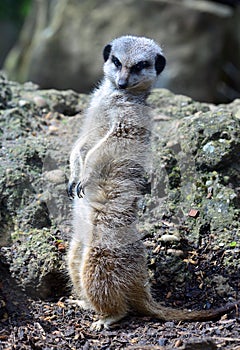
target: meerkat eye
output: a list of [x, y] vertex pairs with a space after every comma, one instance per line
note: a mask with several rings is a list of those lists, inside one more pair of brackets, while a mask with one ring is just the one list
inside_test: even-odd
[[118, 57], [112, 56], [112, 61], [117, 68], [120, 68], [122, 66], [121, 62], [116, 58]]
[[134, 73], [138, 73], [144, 69], [150, 67], [151, 64], [147, 61], [141, 61], [135, 65], [131, 67], [131, 72]]

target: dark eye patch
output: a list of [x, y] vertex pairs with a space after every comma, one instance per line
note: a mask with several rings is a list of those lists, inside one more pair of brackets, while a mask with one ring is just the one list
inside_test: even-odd
[[112, 57], [112, 61], [117, 68], [120, 68], [122, 65], [120, 61], [119, 62], [118, 58], [113, 55]]
[[150, 67], [151, 64], [147, 61], [141, 61], [139, 62], [135, 65], [131, 67], [131, 73], [138, 73], [144, 69]]

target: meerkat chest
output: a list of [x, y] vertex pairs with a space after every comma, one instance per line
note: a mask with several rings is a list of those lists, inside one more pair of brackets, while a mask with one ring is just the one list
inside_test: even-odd
[[114, 96], [114, 98], [107, 100], [104, 109], [107, 116], [108, 128], [113, 130], [111, 136], [119, 141], [134, 140], [142, 141], [144, 143], [149, 141], [151, 130], [151, 124], [149, 115], [148, 110], [145, 106], [138, 103], [131, 102], [123, 100]]
[[144, 143], [148, 143], [150, 139], [151, 131], [147, 128], [141, 125], [137, 125], [128, 120], [122, 120], [118, 122], [117, 122], [112, 134], [112, 136], [118, 140], [118, 141], [125, 140], [130, 140], [141, 141]]

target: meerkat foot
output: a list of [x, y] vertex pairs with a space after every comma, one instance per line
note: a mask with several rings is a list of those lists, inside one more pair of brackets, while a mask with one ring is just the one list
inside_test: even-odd
[[97, 321], [92, 323], [91, 327], [90, 328], [91, 331], [100, 331], [102, 328], [109, 329], [109, 326], [104, 323], [102, 319], [100, 319]]
[[84, 310], [88, 310], [91, 309], [90, 305], [85, 300], [73, 299], [67, 299], [68, 303], [73, 304], [78, 306], [82, 309]]
[[90, 328], [91, 330], [100, 331], [102, 328], [109, 329], [109, 325], [110, 326], [115, 323], [122, 319], [125, 315], [124, 313], [124, 315], [120, 315], [113, 317], [115, 316], [110, 317], [106, 317], [102, 318], [95, 322], [93, 322]]

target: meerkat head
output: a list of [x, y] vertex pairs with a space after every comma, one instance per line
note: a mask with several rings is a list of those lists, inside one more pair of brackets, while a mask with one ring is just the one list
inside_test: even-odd
[[128, 36], [122, 36], [122, 37], [115, 39], [103, 49], [103, 55], [105, 63], [104, 66], [104, 71], [105, 77], [111, 81], [116, 87], [118, 89], [130, 91], [133, 93], [139, 93], [149, 91], [159, 75], [164, 69], [166, 62], [161, 49], [153, 40], [144, 37]]

